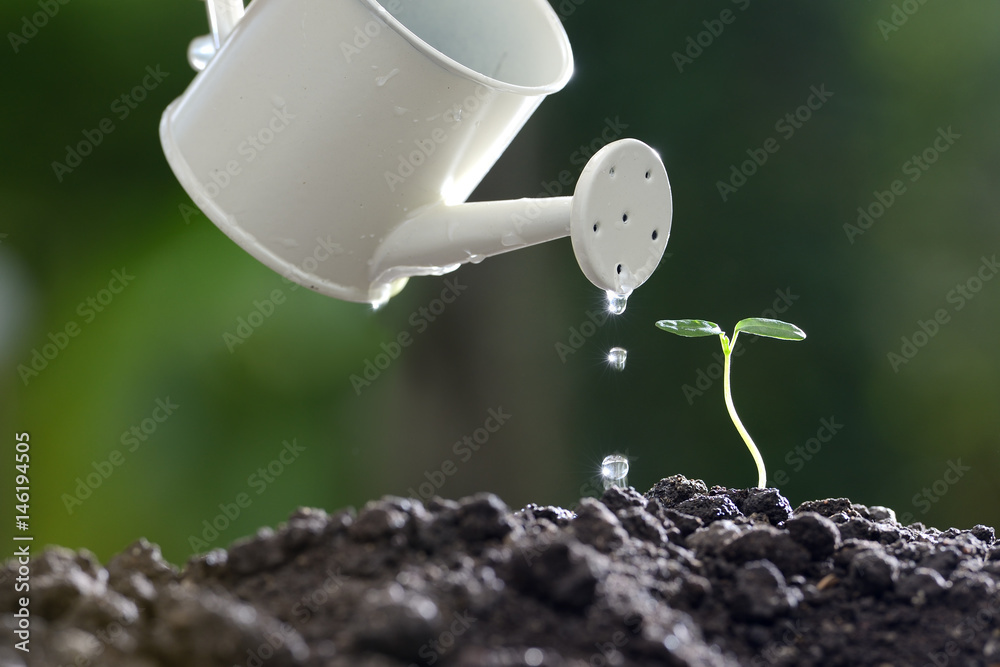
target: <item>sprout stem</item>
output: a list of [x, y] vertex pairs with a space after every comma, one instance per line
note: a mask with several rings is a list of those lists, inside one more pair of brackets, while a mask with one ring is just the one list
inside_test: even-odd
[[720, 334], [725, 359], [724, 364], [724, 396], [729, 415], [748, 448], [756, 464], [758, 471], [758, 488], [766, 488], [766, 475], [765, 466], [760, 453], [736, 412], [731, 395], [731, 357], [739, 332], [733, 334], [732, 341], [729, 341], [725, 334]]

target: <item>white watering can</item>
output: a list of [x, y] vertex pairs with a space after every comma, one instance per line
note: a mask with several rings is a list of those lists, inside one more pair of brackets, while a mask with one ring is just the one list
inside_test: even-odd
[[546, 95], [561, 89], [573, 73], [572, 54], [566, 33], [546, 0], [255, 0], [245, 11], [242, 0], [207, 0], [212, 34], [194, 39], [188, 53], [192, 67], [201, 71], [181, 97], [166, 109], [159, 129], [168, 164], [195, 203], [226, 234], [264, 264], [306, 287], [340, 299], [381, 304], [397, 292], [410, 276], [444, 274], [467, 262], [569, 235], [580, 266], [589, 280], [612, 296], [626, 297], [652, 274], [662, 257], [671, 230], [672, 204], [667, 173], [657, 153], [639, 140], [625, 139], [607, 145], [591, 158], [580, 176], [573, 196], [463, 204]]

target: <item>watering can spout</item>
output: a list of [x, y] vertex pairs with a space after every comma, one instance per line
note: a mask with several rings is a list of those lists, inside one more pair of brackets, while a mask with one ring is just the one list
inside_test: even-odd
[[567, 236], [570, 232], [571, 196], [543, 199], [525, 199], [466, 203], [454, 205], [438, 204], [430, 207], [404, 222], [389, 234], [376, 251], [372, 266], [372, 283], [377, 286], [418, 275], [439, 275], [455, 270], [463, 263], [477, 263], [484, 258]]
[[668, 178], [660, 157], [647, 145], [632, 138], [611, 143], [595, 154], [582, 172], [573, 196], [430, 206], [397, 226], [380, 244], [370, 265], [373, 294], [386, 293], [386, 285], [417, 275], [442, 275], [466, 263], [570, 235], [577, 260], [587, 278], [601, 290], [626, 297], [647, 279], [658, 265], [668, 241], [672, 216], [672, 202]]

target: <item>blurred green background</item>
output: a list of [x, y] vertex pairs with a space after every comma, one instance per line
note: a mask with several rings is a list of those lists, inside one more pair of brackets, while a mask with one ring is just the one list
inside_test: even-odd
[[[296, 289], [237, 247], [192, 206], [162, 157], [157, 130], [161, 112], [194, 78], [184, 56], [188, 41], [207, 30], [203, 2], [68, 1], [28, 40], [13, 39], [46, 3], [14, 0], [2, 4], [3, 160], [0, 164], [0, 433], [4, 439], [3, 489], [13, 484], [13, 433], [31, 433], [32, 531], [40, 542], [90, 548], [104, 559], [141, 535], [159, 543], [173, 562], [281, 521], [299, 504], [337, 509], [388, 494], [409, 495], [436, 479], [445, 498], [492, 490], [515, 508], [529, 502], [569, 505], [593, 490], [598, 463], [608, 452], [627, 451], [638, 490], [676, 472], [726, 486], [752, 486], [757, 473], [725, 412], [719, 380], [698, 397], [683, 389], [714, 369], [717, 340], [682, 340], [654, 329], [657, 318], [699, 317], [730, 327], [739, 319], [791, 302], [782, 316], [810, 334], [802, 344], [761, 340], [734, 363], [734, 400], [781, 488], [793, 503], [836, 495], [891, 508], [936, 527], [1000, 524], [997, 478], [1000, 473], [1000, 280], [985, 281], [959, 310], [955, 290], [1000, 251], [1000, 5], [985, 0], [944, 3], [795, 3], [560, 0], [554, 3], [573, 44], [577, 72], [565, 89], [547, 99], [472, 198], [532, 197], [567, 169], [576, 177], [582, 165], [573, 155], [616, 119], [661, 153], [672, 182], [675, 211], [668, 256], [622, 315], [593, 330], [580, 349], [562, 360], [557, 351], [604, 301], [577, 268], [568, 239], [463, 267], [451, 277], [467, 289], [421, 332], [409, 318], [440, 295], [445, 278], [416, 278], [381, 311]], [[222, 337], [276, 288], [288, 299], [232, 354]], [[402, 330], [415, 340], [360, 396], [349, 381]], [[106, 117], [116, 128], [71, 172], [57, 177], [52, 165]], [[718, 186], [771, 136], [780, 148], [724, 202]], [[864, 233], [849, 239], [845, 228], [898, 178], [907, 189]], [[949, 318], [912, 358], [894, 369], [888, 358], [941, 308]], [[452, 447], [500, 408], [512, 417], [465, 461]], [[18, 370], [73, 321], [81, 330], [36, 377]], [[124, 119], [112, 103], [142, 81], [148, 66], [170, 73]], [[903, 165], [932, 145], [940, 129], [960, 135], [915, 182]], [[807, 102], [813, 86], [833, 93], [791, 136], [777, 122]], [[117, 270], [135, 278], [99, 312], [90, 310]], [[630, 351], [625, 372], [610, 371], [604, 356], [616, 344]], [[110, 466], [112, 472], [82, 500], [78, 482]], [[829, 442], [812, 441], [825, 418], [843, 426]], [[284, 440], [303, 449], [277, 466]], [[160, 424], [156, 401], [177, 405]], [[145, 441], [121, 440], [145, 422]], [[2, 534], [14, 523], [7, 493]], [[435, 474], [450, 459], [454, 475]], [[224, 527], [213, 538], [203, 521]]]

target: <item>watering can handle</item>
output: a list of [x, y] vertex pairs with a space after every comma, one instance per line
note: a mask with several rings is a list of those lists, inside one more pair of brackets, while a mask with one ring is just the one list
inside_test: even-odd
[[211, 30], [210, 34], [200, 36], [195, 38], [188, 47], [188, 60], [193, 69], [197, 71], [203, 70], [225, 42], [245, 13], [243, 0], [205, 0], [207, 6], [208, 18]]
[[243, 0], [206, 0], [208, 14], [214, 45], [217, 50], [221, 47], [244, 14], [245, 10]]

